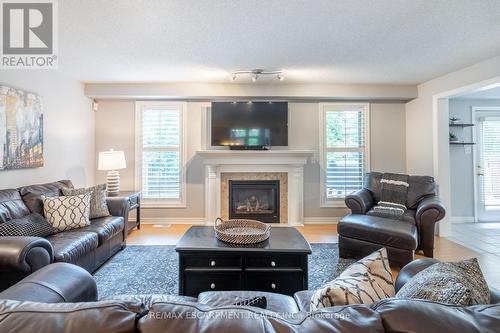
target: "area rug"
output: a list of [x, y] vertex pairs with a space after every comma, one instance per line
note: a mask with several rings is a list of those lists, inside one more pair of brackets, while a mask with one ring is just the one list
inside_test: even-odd
[[[118, 253], [94, 274], [97, 285], [99, 298], [115, 295], [126, 294], [178, 294], [178, 256], [175, 250], [175, 246], [148, 246], [130, 245]], [[317, 289], [340, 274], [353, 260], [339, 258], [337, 244], [329, 243], [311, 244], [312, 254], [309, 258], [309, 289]]]

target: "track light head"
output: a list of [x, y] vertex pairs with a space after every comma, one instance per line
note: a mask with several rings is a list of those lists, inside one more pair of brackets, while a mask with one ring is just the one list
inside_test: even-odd
[[253, 76], [252, 74], [252, 82], [256, 82], [258, 78], [258, 74], [254, 74]]
[[233, 82], [234, 81], [237, 79], [237, 75], [233, 73], [232, 78]]
[[283, 81], [284, 80], [284, 76], [280, 73], [278, 73], [277, 76], [277, 78], [279, 81]]

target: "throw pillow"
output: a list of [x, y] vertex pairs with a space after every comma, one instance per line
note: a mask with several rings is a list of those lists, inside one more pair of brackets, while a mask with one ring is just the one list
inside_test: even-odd
[[267, 305], [267, 300], [265, 296], [259, 296], [252, 298], [237, 302], [232, 305], [239, 306], [250, 306], [257, 307], [262, 309], [266, 309]]
[[395, 296], [401, 298], [424, 299], [444, 303], [456, 305], [465, 306], [490, 303], [490, 294], [488, 286], [481, 271], [479, 264], [476, 258], [472, 258], [458, 262], [443, 262], [437, 263], [419, 272], [402, 287]]
[[50, 235], [56, 233], [54, 229], [39, 213], [33, 213], [17, 219], [8, 220], [10, 221], [0, 224], [0, 236], [19, 236], [42, 237], [46, 237]]
[[64, 196], [68, 196], [81, 195], [89, 192], [92, 194], [90, 200], [90, 219], [98, 218], [100, 217], [109, 216], [110, 214], [106, 200], [106, 184], [100, 184], [95, 186], [87, 188], [74, 189], [70, 188], [66, 188], [62, 189]]
[[388, 260], [386, 248], [383, 248], [354, 263], [335, 279], [322, 288], [317, 290], [312, 297], [310, 307], [312, 311], [322, 308], [340, 305], [357, 304], [369, 304], [395, 295], [394, 282]]
[[87, 192], [86, 194], [73, 196], [47, 197], [42, 196], [44, 210], [44, 214], [48, 222], [58, 231], [64, 231], [84, 227], [90, 225], [89, 217], [90, 209], [90, 200], [91, 194]]

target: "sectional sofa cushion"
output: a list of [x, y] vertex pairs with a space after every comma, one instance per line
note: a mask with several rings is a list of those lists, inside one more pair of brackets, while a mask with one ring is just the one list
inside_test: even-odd
[[47, 237], [46, 239], [51, 243], [54, 251], [54, 261], [59, 262], [76, 263], [83, 257], [98, 247], [98, 235], [93, 232], [70, 232], [67, 231], [59, 233]]
[[45, 237], [55, 233], [56, 230], [38, 213], [33, 213], [22, 217], [5, 222], [0, 224], [0, 236], [22, 236], [41, 237]]
[[43, 184], [32, 185], [21, 187], [18, 189], [23, 201], [28, 208], [30, 212], [34, 213], [38, 213], [43, 215], [43, 202], [41, 196], [43, 195], [46, 197], [53, 197], [62, 196], [62, 188], [74, 188], [70, 180], [61, 180], [55, 182]]
[[488, 286], [481, 271], [479, 264], [476, 258], [472, 258], [458, 262], [439, 262], [421, 271], [406, 283], [398, 292], [396, 296], [399, 298], [409, 298], [422, 299], [449, 304], [456, 305], [465, 306], [481, 304], [488, 304], [490, 301], [490, 294]]
[[13, 219], [19, 218], [30, 213], [29, 209], [24, 203], [17, 189], [6, 189], [4, 190], [0, 190], [0, 223], [3, 223]]
[[83, 231], [96, 233], [98, 237], [99, 246], [110, 239], [123, 231], [124, 225], [122, 217], [114, 216], [108, 216], [91, 220], [90, 225], [85, 227], [71, 230], [68, 231], [73, 232], [79, 232]]
[[390, 266], [389, 265], [386, 248], [382, 248], [348, 267], [342, 274], [322, 288], [317, 290], [313, 295], [311, 299], [311, 312], [321, 308], [340, 305], [359, 304], [370, 304], [389, 297], [394, 297], [395, 293], [394, 283]]
[[90, 193], [72, 196], [48, 197], [42, 196], [44, 208], [44, 213], [48, 222], [58, 231], [64, 231], [84, 227], [90, 225], [89, 217], [90, 209]]
[[81, 188], [77, 189], [67, 188], [62, 189], [63, 195], [68, 196], [81, 195], [89, 192], [91, 193], [90, 204], [90, 219], [102, 217], [110, 215], [107, 204], [106, 199], [106, 184], [101, 184], [86, 188]]

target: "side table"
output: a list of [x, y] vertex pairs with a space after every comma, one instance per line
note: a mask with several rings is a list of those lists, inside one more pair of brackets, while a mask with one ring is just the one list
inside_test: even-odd
[[136, 211], [136, 217], [134, 221], [126, 221], [128, 232], [132, 231], [136, 226], [139, 231], [141, 226], [140, 221], [140, 214], [141, 206], [140, 208], [141, 192], [139, 191], [121, 191], [116, 195], [111, 197], [116, 198], [127, 198], [129, 203], [129, 213], [135, 209]]

